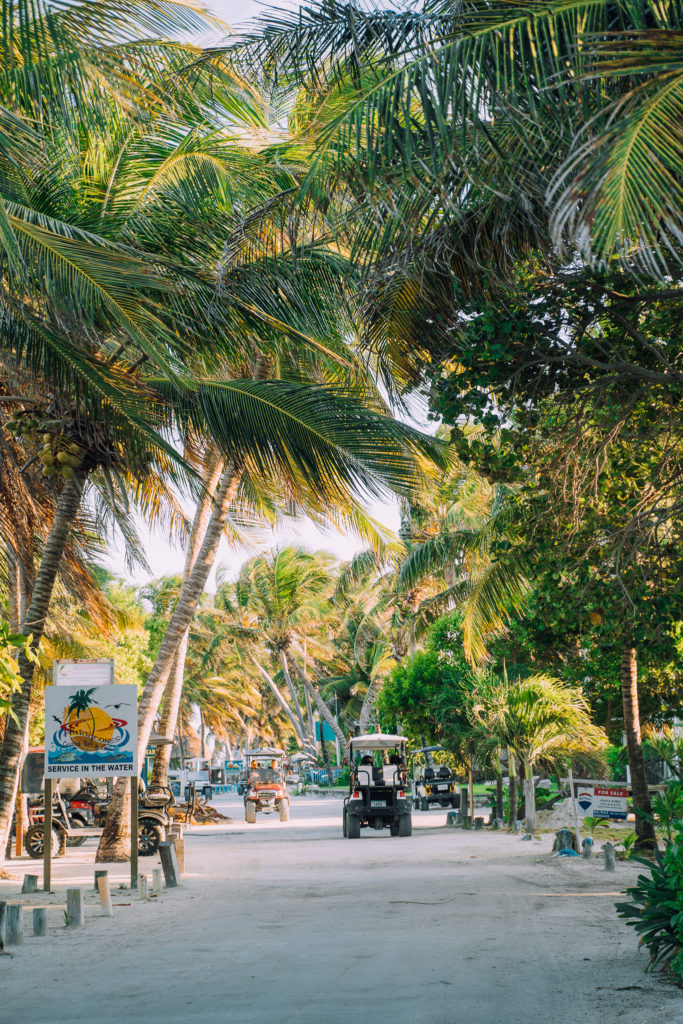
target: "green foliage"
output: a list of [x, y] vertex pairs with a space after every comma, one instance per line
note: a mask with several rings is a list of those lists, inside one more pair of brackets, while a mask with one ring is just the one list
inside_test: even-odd
[[641, 943], [646, 946], [650, 954], [650, 967], [669, 971], [679, 982], [683, 982], [683, 821], [679, 820], [673, 832], [671, 840], [666, 842], [664, 852], [655, 851], [655, 864], [640, 858], [633, 858], [648, 868], [648, 873], [639, 875], [636, 884], [627, 890], [630, 901], [616, 904], [617, 913], [635, 928]]
[[475, 675], [465, 658], [462, 642], [462, 618], [457, 612], [438, 619], [427, 631], [425, 649], [405, 659], [394, 669], [378, 697], [378, 713], [382, 728], [393, 731], [399, 723], [413, 745], [418, 746], [440, 743], [453, 752], [459, 752], [461, 735], [471, 729], [467, 708], [475, 686]]
[[10, 630], [9, 623], [0, 619], [0, 713], [11, 713], [11, 694], [21, 686], [21, 680], [19, 666], [14, 656], [15, 650], [22, 650], [29, 659], [37, 664], [38, 657], [32, 646], [32, 637], [14, 633]]

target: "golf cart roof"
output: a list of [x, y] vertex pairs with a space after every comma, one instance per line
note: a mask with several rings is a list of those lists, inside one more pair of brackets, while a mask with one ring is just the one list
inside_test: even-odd
[[350, 744], [356, 750], [386, 750], [406, 743], [408, 739], [404, 736], [389, 734], [376, 733], [372, 734], [365, 734], [351, 739]]
[[316, 762], [316, 758], [312, 755], [301, 752], [291, 756], [286, 759], [290, 762], [300, 762], [305, 761], [312, 762]]
[[284, 758], [286, 755], [284, 750], [280, 748], [268, 747], [264, 747], [249, 752], [246, 756], [249, 758]]
[[441, 745], [432, 745], [415, 749], [413, 752], [414, 754], [421, 753], [436, 752], [441, 751], [445, 751], [445, 748]]

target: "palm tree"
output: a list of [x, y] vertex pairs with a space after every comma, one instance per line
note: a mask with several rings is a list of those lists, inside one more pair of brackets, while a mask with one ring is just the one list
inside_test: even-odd
[[481, 730], [481, 738], [512, 751], [522, 766], [526, 830], [532, 834], [535, 826], [535, 804], [534, 771], [540, 767], [552, 767], [556, 770], [577, 761], [592, 771], [604, 770], [603, 752], [608, 743], [603, 730], [593, 725], [587, 703], [579, 691], [565, 685], [559, 680], [545, 676], [534, 676], [509, 683], [488, 679], [481, 680], [474, 696], [472, 719]]
[[355, 218], [364, 248], [371, 237], [386, 255], [392, 247], [399, 256], [425, 244], [469, 290], [483, 287], [534, 249], [550, 256], [558, 245], [580, 252], [588, 264], [618, 259], [660, 279], [680, 276], [683, 197], [676, 176], [681, 153], [676, 130], [681, 111], [683, 86], [680, 7], [676, 2], [617, 5], [606, 2], [473, 3], [463, 6], [444, 0], [418, 11], [370, 10], [355, 4], [315, 4], [299, 12], [262, 16], [260, 36], [248, 38], [234, 58], [276, 70], [279, 83], [308, 91], [298, 121], [317, 146], [316, 168], [323, 180], [343, 181], [356, 203]]

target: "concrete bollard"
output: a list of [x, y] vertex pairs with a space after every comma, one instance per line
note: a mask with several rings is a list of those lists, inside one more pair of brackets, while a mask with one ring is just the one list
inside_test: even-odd
[[47, 935], [47, 908], [34, 908], [33, 913], [33, 935], [37, 937], [43, 937]]
[[67, 897], [67, 927], [80, 927], [84, 922], [84, 896], [82, 888], [68, 888], [66, 893]]
[[147, 901], [148, 897], [148, 879], [146, 874], [141, 873], [137, 875], [138, 881], [138, 900]]
[[0, 901], [0, 948], [4, 942], [5, 932], [6, 909], [7, 905], [6, 901]]
[[159, 853], [164, 876], [165, 884], [167, 888], [177, 887], [179, 883], [179, 872], [175, 846], [172, 840], [163, 841], [159, 846]]
[[98, 890], [103, 916], [108, 917], [114, 917], [113, 913], [108, 875], [108, 872], [99, 872], [99, 877], [97, 881]]
[[28, 874], [24, 876], [21, 892], [22, 894], [29, 893], [33, 893], [38, 891], [38, 875], [30, 875]]
[[458, 819], [459, 812], [455, 811], [448, 811], [446, 818], [446, 827], [455, 827], [458, 823], [457, 819]]
[[582, 842], [582, 858], [590, 860], [592, 855], [592, 850], [594, 843], [593, 839], [590, 837], [585, 837]]
[[479, 830], [483, 829], [484, 823], [484, 817], [474, 817], [474, 829]]
[[99, 887], [98, 882], [101, 877], [108, 877], [108, 871], [104, 870], [96, 870], [94, 873], [94, 885], [93, 887], [95, 892], [99, 892]]
[[521, 835], [522, 833], [523, 825], [521, 821], [519, 820], [518, 819], [515, 823], [515, 831], [516, 835]]
[[24, 924], [24, 915], [23, 906], [18, 904], [7, 904], [5, 911], [5, 936], [4, 941], [6, 946], [23, 944], [24, 938], [23, 930]]
[[613, 843], [607, 842], [602, 846], [602, 850], [604, 858], [604, 866], [605, 870], [610, 872], [614, 871], [616, 866], [615, 857], [615, 853]]
[[152, 874], [152, 892], [157, 895], [160, 895], [162, 891], [162, 872], [160, 868], [154, 868]]

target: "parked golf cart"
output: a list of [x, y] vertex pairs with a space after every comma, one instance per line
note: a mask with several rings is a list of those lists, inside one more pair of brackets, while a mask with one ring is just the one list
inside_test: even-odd
[[[52, 853], [54, 857], [63, 854], [67, 845], [81, 845], [88, 837], [101, 837], [109, 803], [109, 790], [95, 785], [90, 779], [86, 785], [79, 779], [81, 789], [71, 797], [63, 795], [61, 791], [62, 781], [57, 780], [53, 794]], [[146, 788], [140, 779], [138, 821], [138, 852], [140, 856], [152, 856], [164, 840], [171, 820], [167, 809], [175, 802], [169, 787]], [[43, 770], [44, 752], [42, 748], [34, 748], [27, 754], [22, 768], [21, 787], [23, 793], [29, 795], [29, 825], [24, 838], [25, 851], [32, 859], [41, 859], [44, 851], [44, 819]]]
[[[445, 749], [438, 744], [417, 749], [413, 753], [413, 805], [421, 811], [428, 811], [431, 806], [437, 805], [444, 808], [459, 808], [460, 798], [456, 776], [446, 764], [438, 762], [439, 755], [445, 753]], [[424, 763], [420, 764], [415, 763], [417, 758], [424, 759]]]
[[[389, 826], [391, 836], [408, 836], [412, 835], [411, 796], [405, 768], [407, 752], [405, 737], [396, 735], [376, 733], [358, 736], [351, 740], [349, 746], [350, 780], [349, 795], [344, 799], [343, 818], [343, 833], [346, 838], [359, 838], [363, 827], [369, 827], [379, 830]], [[395, 751], [390, 757], [388, 751]]]
[[270, 813], [278, 810], [281, 821], [287, 821], [289, 817], [289, 797], [287, 793], [284, 773], [285, 751], [279, 748], [267, 747], [253, 750], [244, 757], [246, 762], [244, 790], [245, 822], [254, 824], [257, 812]]

